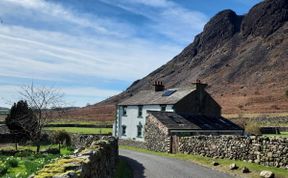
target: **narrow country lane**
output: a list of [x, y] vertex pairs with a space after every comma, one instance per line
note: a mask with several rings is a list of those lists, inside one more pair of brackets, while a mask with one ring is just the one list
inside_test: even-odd
[[134, 178], [191, 178], [233, 178], [232, 176], [201, 166], [191, 162], [170, 158], [153, 155], [134, 151], [121, 149], [119, 152], [120, 156], [120, 159], [126, 160], [131, 167], [134, 171]]

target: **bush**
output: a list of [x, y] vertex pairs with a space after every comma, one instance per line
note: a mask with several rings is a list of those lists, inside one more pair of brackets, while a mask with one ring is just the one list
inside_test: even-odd
[[26, 157], [31, 156], [34, 152], [31, 150], [25, 149], [27, 150], [22, 150], [16, 153], [15, 156], [16, 157]]
[[60, 154], [60, 153], [59, 149], [55, 148], [49, 148], [45, 151], [44, 152], [44, 153], [53, 154]]
[[1, 176], [5, 175], [8, 171], [8, 169], [9, 167], [5, 165], [1, 164], [0, 165], [0, 176]]
[[54, 143], [59, 144], [65, 144], [66, 146], [70, 146], [71, 144], [71, 138], [69, 134], [69, 133], [64, 130], [59, 130], [61, 131], [55, 131], [52, 137], [53, 137], [52, 139]]
[[18, 166], [19, 165], [19, 161], [17, 159], [13, 158], [7, 158], [6, 163], [8, 166], [13, 167], [13, 168]]
[[261, 133], [260, 128], [258, 124], [254, 122], [248, 122], [245, 126], [245, 131], [251, 134], [256, 135], [261, 135]]

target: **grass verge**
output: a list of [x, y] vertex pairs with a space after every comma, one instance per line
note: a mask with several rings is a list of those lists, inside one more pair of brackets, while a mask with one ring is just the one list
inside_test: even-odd
[[92, 128], [76, 127], [46, 127], [48, 128], [44, 128], [44, 130], [50, 130], [55, 131], [60, 130], [64, 130], [69, 133], [86, 134], [107, 134], [112, 133], [112, 128]]
[[131, 168], [125, 160], [122, 160], [120, 158], [117, 164], [115, 176], [115, 178], [133, 178], [133, 172]]
[[[129, 146], [125, 146], [121, 145], [118, 147], [121, 149], [126, 149], [135, 151], [142, 152], [155, 155], [184, 160], [191, 161], [193, 162], [201, 165], [207, 167], [223, 172], [233, 175], [236, 175], [241, 177], [250, 178], [259, 178], [259, 175], [262, 170], [266, 170], [274, 172], [276, 176], [274, 177], [279, 178], [288, 178], [288, 171], [284, 169], [272, 167], [268, 167], [260, 165], [254, 163], [250, 163], [242, 161], [225, 159], [215, 159], [198, 155], [184, 154], [179, 153], [175, 154], [164, 153], [160, 152], [156, 152]], [[233, 170], [233, 171], [229, 170], [229, 165], [231, 164], [234, 163], [239, 167], [237, 170]], [[250, 173], [246, 174], [241, 173], [241, 168], [246, 167], [251, 171]], [[217, 166], [212, 166], [213, 161], [217, 162], [221, 165]]]

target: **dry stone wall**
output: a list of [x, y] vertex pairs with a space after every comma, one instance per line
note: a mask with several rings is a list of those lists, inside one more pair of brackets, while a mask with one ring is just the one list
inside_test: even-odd
[[170, 136], [168, 136], [168, 129], [164, 125], [151, 115], [149, 115], [147, 119], [147, 121], [145, 125], [145, 132], [144, 136], [146, 144], [147, 149], [160, 152], [168, 152], [170, 149]]
[[119, 142], [119, 145], [129, 146], [143, 149], [147, 149], [146, 142], [136, 141], [129, 139], [121, 139], [117, 142]]
[[277, 167], [288, 168], [288, 138], [279, 138], [257, 137], [250, 137], [228, 136], [194, 136], [192, 137], [179, 137], [179, 152], [190, 154], [199, 154], [203, 156], [211, 157], [216, 158], [225, 158], [232, 159], [243, 160], [256, 163], [267, 166], [273, 166]]
[[83, 147], [76, 150], [74, 155], [64, 157], [57, 160], [53, 163], [47, 165], [41, 170], [34, 175], [30, 177], [34, 178], [41, 178], [45, 177], [56, 178], [92, 178], [90, 177], [97, 178], [110, 178], [114, 177], [114, 175], [116, 168], [116, 164], [118, 157], [118, 140], [112, 137], [103, 139], [91, 141], [93, 142], [87, 147]]

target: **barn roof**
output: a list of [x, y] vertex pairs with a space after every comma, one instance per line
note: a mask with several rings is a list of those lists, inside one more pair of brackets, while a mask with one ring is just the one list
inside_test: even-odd
[[174, 112], [149, 111], [147, 111], [151, 114], [170, 130], [184, 129], [187, 130], [187, 129], [192, 130], [243, 130], [242, 128], [227, 119], [224, 118], [220, 116], [219, 117], [213, 116], [209, 116], [184, 113], [186, 114], [178, 114]]
[[175, 104], [183, 98], [192, 92], [197, 88], [194, 87], [190, 87], [192, 88], [181, 88], [169, 89], [162, 91], [155, 92], [154, 90], [143, 90], [137, 93], [129, 98], [118, 104], [119, 105], [145, 105], [164, 104]]

